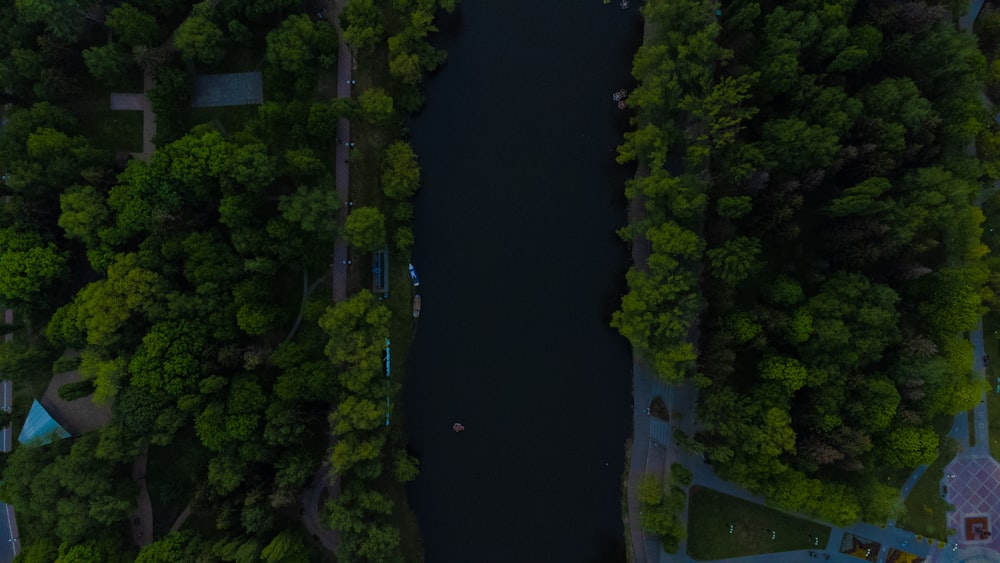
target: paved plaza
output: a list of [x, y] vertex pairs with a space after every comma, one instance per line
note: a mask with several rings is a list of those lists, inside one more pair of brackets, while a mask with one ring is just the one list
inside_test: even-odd
[[946, 466], [942, 486], [947, 488], [946, 500], [955, 507], [955, 511], [948, 514], [949, 527], [956, 531], [952, 541], [957, 543], [959, 560], [970, 561], [1000, 561], [1000, 535], [994, 535], [993, 530], [1000, 517], [1000, 463], [986, 455], [966, 452], [958, 456]]

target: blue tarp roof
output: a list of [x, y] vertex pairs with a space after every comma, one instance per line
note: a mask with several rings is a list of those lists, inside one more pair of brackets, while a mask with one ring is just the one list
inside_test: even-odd
[[19, 443], [25, 443], [34, 442], [40, 444], [47, 444], [52, 442], [52, 436], [54, 432], [59, 438], [65, 438], [70, 437], [70, 433], [57, 423], [40, 403], [36, 399], [33, 403], [18, 439]]

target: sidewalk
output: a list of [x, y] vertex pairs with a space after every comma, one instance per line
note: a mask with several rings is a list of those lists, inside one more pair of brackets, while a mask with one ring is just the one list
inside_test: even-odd
[[[339, 543], [339, 537], [336, 531], [330, 529], [321, 518], [319, 512], [319, 500], [324, 490], [328, 491], [327, 500], [334, 499], [339, 493], [340, 478], [334, 479], [332, 484], [329, 464], [324, 463], [317, 471], [309, 488], [304, 491], [302, 502], [302, 518], [305, 528], [320, 541], [326, 550], [334, 553]], [[349, 148], [345, 143], [350, 141], [350, 122], [346, 119], [339, 119], [337, 126], [337, 136], [342, 142], [335, 144], [335, 182], [338, 198], [342, 204], [335, 219], [343, 227], [349, 212], [349, 160]], [[343, 238], [337, 238], [334, 245], [331, 267], [332, 275], [332, 299], [335, 304], [347, 299], [348, 248]], [[353, 54], [345, 42], [340, 41], [337, 62], [337, 98], [351, 98], [351, 84], [354, 61]], [[332, 25], [337, 25], [338, 33], [343, 38], [343, 32], [339, 27], [340, 13], [348, 0], [327, 0], [327, 12]]]

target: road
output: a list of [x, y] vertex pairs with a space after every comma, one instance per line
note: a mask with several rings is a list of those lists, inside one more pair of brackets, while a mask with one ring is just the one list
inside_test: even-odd
[[20, 551], [20, 540], [13, 508], [9, 505], [0, 503], [0, 563], [11, 563]]

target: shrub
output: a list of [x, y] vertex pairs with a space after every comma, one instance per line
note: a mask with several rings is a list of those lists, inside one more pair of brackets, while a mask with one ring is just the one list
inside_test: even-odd
[[71, 401], [91, 395], [94, 391], [94, 384], [90, 381], [79, 381], [81, 382], [69, 383], [61, 386], [58, 390], [59, 397], [66, 401]]

